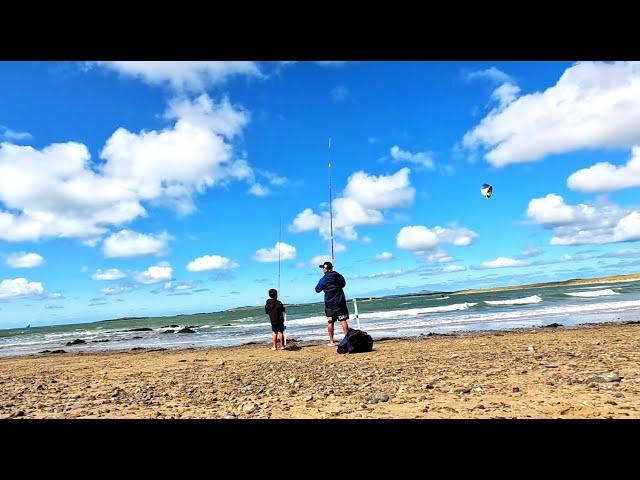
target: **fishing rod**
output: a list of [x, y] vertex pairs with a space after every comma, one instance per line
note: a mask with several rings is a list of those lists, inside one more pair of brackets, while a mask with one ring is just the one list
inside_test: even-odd
[[[279, 222], [279, 231], [277, 247], [278, 251], [278, 297], [282, 298], [280, 290], [281, 268], [281, 255], [280, 251], [281, 245], [281, 216]], [[285, 322], [283, 334], [283, 347], [286, 347], [286, 322], [287, 318], [286, 316], [286, 312], [283, 312], [283, 315]]]
[[330, 225], [331, 247], [331, 260], [333, 264], [335, 262], [334, 255], [333, 227], [332, 203], [331, 172], [331, 137], [329, 137], [328, 146], [328, 160], [329, 182], [329, 195], [330, 217]]

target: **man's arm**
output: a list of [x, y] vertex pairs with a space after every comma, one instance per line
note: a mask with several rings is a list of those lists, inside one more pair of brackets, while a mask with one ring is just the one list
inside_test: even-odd
[[316, 293], [320, 293], [324, 288], [326, 283], [325, 278], [326, 277], [322, 277], [315, 288]]
[[286, 309], [283, 303], [281, 302], [279, 302], [279, 307], [280, 307], [282, 312], [284, 312]]
[[340, 274], [339, 275], [339, 279], [338, 277], [339, 282], [339, 286], [342, 288], [344, 288], [346, 285], [346, 281], [344, 277]]

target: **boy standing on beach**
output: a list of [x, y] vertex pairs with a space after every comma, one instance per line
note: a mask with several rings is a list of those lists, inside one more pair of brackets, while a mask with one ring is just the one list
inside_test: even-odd
[[268, 294], [270, 298], [266, 300], [265, 309], [265, 313], [269, 315], [271, 324], [273, 345], [271, 350], [277, 350], [278, 340], [282, 346], [278, 349], [284, 350], [285, 349], [284, 338], [284, 317], [283, 313], [285, 309], [284, 305], [277, 298], [278, 293], [276, 289], [270, 289]]

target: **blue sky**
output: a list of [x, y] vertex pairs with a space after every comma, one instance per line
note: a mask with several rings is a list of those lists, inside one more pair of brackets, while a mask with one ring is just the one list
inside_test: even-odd
[[[328, 140], [331, 136], [335, 268], [346, 276], [348, 297], [496, 286], [635, 272], [640, 269], [640, 201], [640, 64], [621, 62], [1, 62], [0, 67], [0, 328], [99, 320], [108, 318], [202, 312], [263, 303], [268, 289], [277, 285], [277, 243], [281, 225], [281, 294], [286, 304], [321, 300], [313, 289], [321, 273], [317, 266], [330, 252], [328, 213]], [[479, 192], [483, 182], [494, 185], [494, 195], [487, 201]]]

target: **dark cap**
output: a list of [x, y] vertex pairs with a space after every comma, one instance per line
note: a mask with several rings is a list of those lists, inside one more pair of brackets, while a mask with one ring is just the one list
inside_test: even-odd
[[322, 268], [327, 267], [327, 269], [333, 269], [333, 264], [329, 261], [327, 261], [320, 265], [319, 264], [319, 268]]

